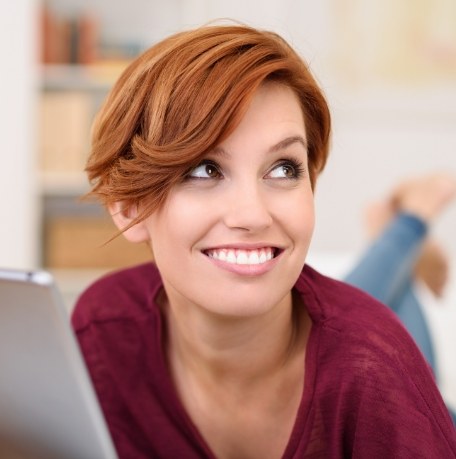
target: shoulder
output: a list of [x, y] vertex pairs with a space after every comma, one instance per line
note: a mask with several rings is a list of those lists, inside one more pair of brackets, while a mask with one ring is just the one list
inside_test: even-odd
[[357, 362], [363, 360], [362, 367], [366, 369], [369, 365], [377, 366], [383, 375], [383, 365], [393, 368], [397, 371], [399, 367], [410, 368], [416, 365], [421, 366], [423, 361], [421, 354], [408, 333], [395, 314], [387, 307], [368, 294], [343, 282], [323, 276], [311, 268], [306, 266], [300, 279], [299, 287], [314, 323], [320, 331], [322, 338], [321, 346], [334, 354], [334, 358]]
[[306, 265], [295, 286], [302, 295], [309, 309], [309, 313], [316, 323], [324, 323], [328, 327], [344, 332], [356, 330], [357, 334], [362, 333], [370, 334], [374, 331], [381, 333], [397, 333], [398, 329], [405, 330], [397, 317], [389, 308], [367, 293], [342, 281], [325, 276]]
[[149, 306], [162, 284], [158, 270], [153, 263], [147, 263], [108, 274], [99, 279], [92, 284], [81, 294], [76, 303], [72, 316], [72, 324], [74, 329], [78, 331], [94, 321], [99, 322], [117, 320], [139, 314]]
[[[399, 451], [403, 452], [410, 448], [419, 455], [420, 451], [454, 451], [455, 445], [454, 431], [446, 409], [429, 368], [422, 355], [408, 333], [393, 313], [385, 306], [364, 292], [342, 282], [325, 277], [310, 268], [306, 267], [297, 285], [314, 321], [314, 332], [309, 359], [315, 369], [314, 394], [314, 406], [320, 411], [329, 410], [328, 419], [337, 419], [338, 425], [344, 427], [346, 437], [356, 441], [360, 452], [368, 445], [388, 453], [385, 457], [392, 457]], [[441, 446], [432, 445], [435, 439], [441, 439]], [[375, 430], [378, 434], [374, 443], [371, 435]]]

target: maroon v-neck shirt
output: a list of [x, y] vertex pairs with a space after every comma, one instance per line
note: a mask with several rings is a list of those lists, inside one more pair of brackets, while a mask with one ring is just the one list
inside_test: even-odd
[[[387, 308], [355, 288], [323, 276], [306, 265], [295, 286], [313, 320], [305, 358], [305, 385], [299, 410], [283, 458], [456, 458], [456, 433], [427, 364], [406, 331]], [[162, 287], [160, 276], [154, 264], [146, 264], [112, 274], [96, 282], [80, 298], [73, 313], [72, 322], [76, 333], [120, 459], [160, 458], [179, 459], [215, 458], [180, 402], [166, 364], [163, 347], [165, 329], [160, 311], [155, 300]]]

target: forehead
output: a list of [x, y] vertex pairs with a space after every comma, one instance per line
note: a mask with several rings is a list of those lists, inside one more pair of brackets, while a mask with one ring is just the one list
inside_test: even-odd
[[265, 83], [255, 92], [245, 113], [232, 133], [218, 145], [214, 148], [214, 152], [223, 152], [233, 146], [245, 145], [245, 147], [259, 145], [272, 151], [284, 149], [293, 144], [297, 144], [307, 149], [307, 140], [304, 117], [300, 101], [292, 89], [287, 86], [276, 83]]
[[[271, 153], [278, 152], [285, 150], [289, 147], [296, 145], [300, 147], [305, 151], [307, 151], [307, 142], [305, 136], [297, 135], [292, 135], [283, 139], [272, 145], [267, 149], [267, 153]], [[221, 144], [212, 149], [210, 153], [215, 156], [223, 157], [229, 159], [230, 157], [230, 152], [226, 149]]]
[[255, 92], [247, 108], [246, 112], [241, 120], [237, 129], [242, 129], [243, 125], [247, 127], [255, 124], [267, 126], [270, 128], [275, 125], [280, 126], [287, 124], [293, 125], [295, 129], [305, 131], [304, 116], [300, 102], [295, 92], [289, 87], [278, 83], [268, 82], [261, 85]]

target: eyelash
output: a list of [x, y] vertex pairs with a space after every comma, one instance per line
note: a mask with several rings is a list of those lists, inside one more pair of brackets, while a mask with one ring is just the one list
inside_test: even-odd
[[284, 178], [292, 180], [297, 180], [303, 177], [305, 170], [303, 163], [293, 158], [283, 158], [275, 165], [270, 169], [271, 172], [279, 167], [288, 166], [292, 168], [294, 172], [294, 176], [292, 177], [284, 177]]
[[[186, 175], [186, 180], [199, 180], [220, 179], [223, 175], [220, 166], [215, 162], [211, 160], [203, 160], [199, 165], [191, 169]], [[269, 171], [266, 175], [270, 174], [275, 170], [280, 167], [288, 166], [292, 168], [294, 175], [291, 177], [282, 177], [279, 179], [297, 180], [301, 178], [305, 172], [305, 169], [303, 163], [293, 158], [283, 158], [276, 163]], [[210, 166], [214, 168], [217, 173], [220, 177], [200, 177], [191, 175], [195, 170], [204, 166]]]

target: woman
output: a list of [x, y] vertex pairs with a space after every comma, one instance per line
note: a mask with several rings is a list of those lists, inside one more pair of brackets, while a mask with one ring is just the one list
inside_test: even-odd
[[87, 168], [94, 192], [108, 207], [117, 226], [129, 241], [151, 246], [154, 262], [107, 276], [85, 291], [76, 307], [72, 321], [120, 457], [198, 458], [405, 457], [455, 457], [455, 434], [441, 398], [421, 354], [388, 309], [354, 288], [323, 277], [304, 264], [314, 225], [313, 191], [318, 173], [324, 168], [329, 147], [330, 117], [326, 101], [304, 62], [278, 35], [242, 26], [211, 26], [175, 35], [151, 48], [130, 65], [112, 91], [98, 117], [93, 132], [93, 145]]

